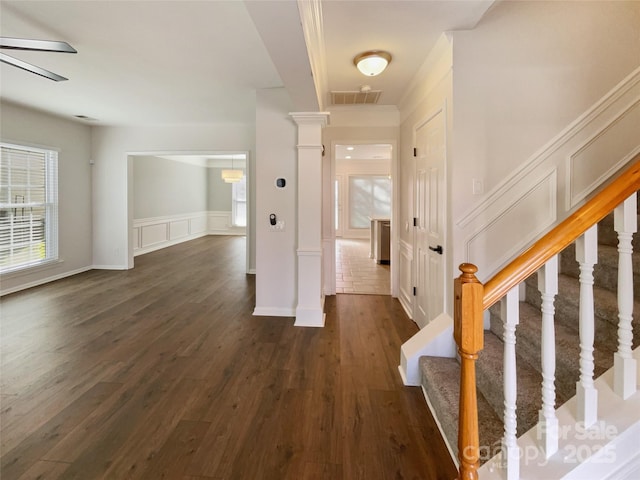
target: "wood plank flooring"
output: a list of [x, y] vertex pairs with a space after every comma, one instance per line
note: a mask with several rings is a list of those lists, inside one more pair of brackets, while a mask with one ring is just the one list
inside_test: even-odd
[[92, 271], [1, 298], [1, 361], [0, 392], [1, 480], [51, 479], [302, 480], [455, 479], [454, 468], [419, 388], [402, 386], [397, 369], [400, 345], [417, 330], [394, 298], [374, 295], [340, 295], [326, 298], [327, 321], [324, 329], [294, 327], [292, 318], [253, 317], [255, 278], [244, 273], [245, 238], [211, 236], [137, 257], [133, 271]]

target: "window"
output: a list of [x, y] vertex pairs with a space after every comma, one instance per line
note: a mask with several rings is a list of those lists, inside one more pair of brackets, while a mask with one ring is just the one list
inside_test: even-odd
[[232, 183], [232, 220], [233, 226], [246, 227], [247, 198], [246, 195], [246, 174], [240, 182]]
[[349, 179], [349, 222], [350, 228], [356, 229], [361, 228], [370, 228], [370, 221], [369, 217], [376, 217], [389, 218], [391, 214], [391, 180], [386, 176], [351, 176]]
[[57, 152], [1, 143], [0, 148], [0, 272], [4, 273], [55, 260], [58, 256], [57, 233]]

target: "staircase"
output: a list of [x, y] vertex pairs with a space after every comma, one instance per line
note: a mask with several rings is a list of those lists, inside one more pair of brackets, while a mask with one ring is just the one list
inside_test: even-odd
[[[532, 274], [520, 287], [515, 354], [517, 369], [517, 433], [519, 437], [536, 426], [542, 417], [543, 352], [545, 348], [541, 343], [542, 333], [542, 293], [548, 293], [539, 274]], [[477, 405], [478, 410], [479, 460], [481, 465], [501, 452], [505, 430], [503, 419], [505, 412], [505, 382], [504, 307], [504, 300], [488, 310], [489, 322], [485, 321], [484, 346], [476, 362]], [[555, 336], [555, 409], [576, 395], [576, 384], [579, 380], [581, 348], [579, 338], [580, 269], [576, 257], [576, 247], [573, 243], [559, 254], [557, 262], [557, 295], [551, 296], [555, 310], [553, 329]], [[594, 269], [593, 305], [595, 329], [593, 359], [595, 379], [613, 366], [615, 353], [618, 348], [618, 237], [614, 229], [614, 217], [612, 213], [598, 223], [597, 245], [597, 263]], [[430, 407], [439, 424], [454, 459], [458, 458], [458, 425], [461, 369], [459, 359], [425, 356], [420, 359], [423, 389]], [[632, 349], [640, 345], [640, 253], [638, 236], [634, 234], [632, 259], [633, 269], [633, 334]]]

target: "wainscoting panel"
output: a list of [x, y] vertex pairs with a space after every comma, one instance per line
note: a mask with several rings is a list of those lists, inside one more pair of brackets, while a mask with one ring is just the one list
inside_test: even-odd
[[189, 225], [190, 221], [187, 219], [185, 220], [173, 221], [169, 223], [169, 240], [175, 240], [189, 235]]
[[469, 262], [479, 266], [478, 277], [481, 281], [489, 278], [506, 262], [551, 226], [565, 219], [611, 176], [625, 167], [634, 155], [640, 152], [640, 66], [548, 143], [528, 159], [524, 159], [521, 167], [484, 196], [464, 214], [454, 220], [455, 242], [454, 250], [460, 257], [454, 259], [454, 264]]
[[203, 233], [207, 233], [208, 227], [208, 215], [201, 215], [190, 219], [190, 226], [189, 231], [190, 235], [195, 235]]
[[413, 277], [412, 273], [413, 253], [413, 249], [412, 245], [400, 239], [399, 244], [399, 296], [398, 298], [409, 318], [413, 318], [413, 303], [414, 299], [413, 292]]
[[153, 224], [149, 225], [143, 225], [141, 228], [141, 247], [144, 248], [168, 241], [168, 223], [164, 222], [164, 223]]
[[197, 212], [190, 214], [140, 219], [135, 219], [132, 231], [133, 239], [134, 256], [146, 253], [207, 235], [246, 235], [246, 227], [231, 227], [231, 212], [209, 211], [211, 212]]
[[512, 203], [507, 203], [505, 208], [490, 215], [487, 222], [478, 229], [466, 242], [466, 252], [467, 258], [474, 259], [479, 270], [484, 275], [491, 275], [496, 272], [504, 260], [513, 257], [540, 236], [556, 220], [556, 200], [557, 180], [556, 169], [543, 177], [526, 192]]
[[[570, 195], [569, 208], [573, 207], [585, 198], [615, 172], [622, 168], [640, 149], [640, 97], [616, 117], [614, 121], [600, 129], [569, 155], [569, 162], [568, 191]], [[618, 162], [612, 163], [602, 159], [614, 159]]]
[[219, 211], [213, 212], [208, 212], [208, 230], [211, 232], [217, 231], [222, 232], [228, 231], [231, 224], [231, 212]]

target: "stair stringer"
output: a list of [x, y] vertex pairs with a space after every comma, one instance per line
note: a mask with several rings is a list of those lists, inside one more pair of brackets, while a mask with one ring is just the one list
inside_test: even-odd
[[[520, 479], [524, 480], [545, 478], [561, 480], [623, 480], [640, 478], [640, 451], [637, 446], [640, 436], [640, 389], [625, 401], [613, 392], [613, 367], [595, 381], [599, 401], [598, 414], [598, 422], [587, 430], [576, 424], [576, 396], [572, 398], [556, 410], [560, 432], [558, 452], [546, 460], [538, 446], [536, 426], [519, 437], [517, 443], [522, 452], [520, 464]], [[481, 466], [478, 472], [480, 480], [504, 479], [500, 455], [498, 454]], [[640, 346], [633, 351], [635, 359], [640, 359]], [[636, 382], [640, 385], [640, 373]]]
[[401, 377], [405, 386], [417, 386], [421, 385], [421, 374], [419, 364], [420, 357], [424, 356], [428, 356], [452, 358], [456, 356], [456, 347], [453, 335], [453, 320], [447, 313], [441, 313], [401, 346], [400, 364], [398, 368]]

